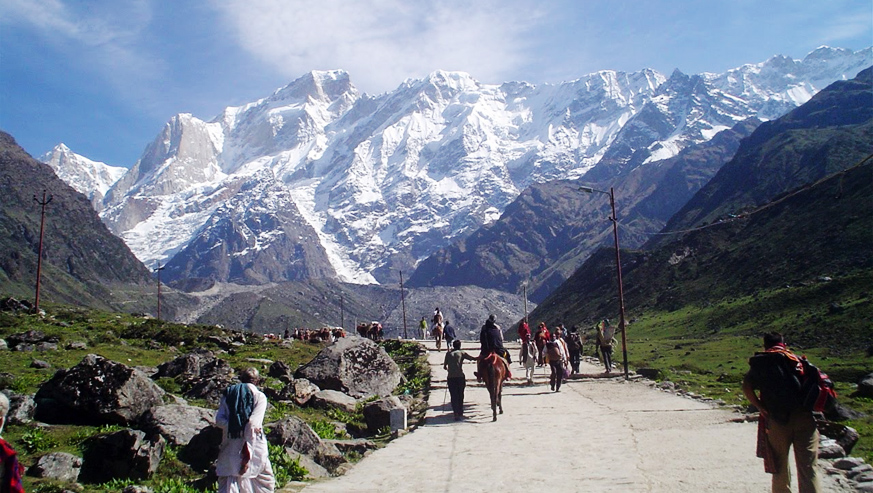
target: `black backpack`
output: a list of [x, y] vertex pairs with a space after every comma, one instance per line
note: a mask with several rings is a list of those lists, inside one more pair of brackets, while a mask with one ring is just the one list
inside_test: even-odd
[[831, 410], [835, 407], [837, 394], [834, 389], [833, 381], [824, 373], [818, 368], [808, 361], [804, 355], [801, 359], [804, 372], [800, 390], [801, 406], [805, 409], [816, 412], [826, 412]]

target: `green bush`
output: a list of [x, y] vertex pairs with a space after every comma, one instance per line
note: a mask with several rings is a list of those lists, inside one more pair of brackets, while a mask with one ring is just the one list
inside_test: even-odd
[[306, 478], [309, 472], [304, 467], [300, 465], [299, 457], [292, 459], [283, 447], [277, 445], [269, 444], [269, 457], [274, 473], [276, 481], [276, 489], [282, 488], [290, 481], [300, 481]]
[[42, 428], [31, 428], [23, 434], [19, 441], [22, 445], [22, 448], [29, 454], [47, 451], [59, 445], [59, 443]]

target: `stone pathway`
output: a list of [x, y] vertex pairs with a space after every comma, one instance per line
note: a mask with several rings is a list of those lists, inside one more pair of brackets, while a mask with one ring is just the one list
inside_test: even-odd
[[[583, 362], [582, 373], [590, 377], [568, 381], [558, 394], [549, 390], [547, 368], [538, 368], [533, 386], [523, 384], [524, 370], [513, 364], [513, 380], [504, 390], [503, 402], [505, 413], [492, 423], [487, 390], [473, 379], [474, 366], [465, 364], [468, 381], [464, 421], [454, 422], [445, 389], [444, 352], [429, 352], [433, 381], [425, 424], [367, 456], [343, 476], [309, 484], [301, 490], [305, 493], [340, 492], [443, 492], [447, 493], [556, 491], [621, 492], [769, 492], [770, 476], [764, 473], [761, 460], [755, 457], [756, 423], [733, 423], [736, 413], [655, 389], [641, 381], [626, 381], [618, 374], [613, 378], [603, 378], [602, 368]], [[832, 478], [825, 478], [825, 492], [852, 491]], [[465, 344], [473, 356], [477, 352], [472, 344]], [[284, 491], [300, 491], [299, 485]], [[508, 347], [517, 355], [517, 345]]]

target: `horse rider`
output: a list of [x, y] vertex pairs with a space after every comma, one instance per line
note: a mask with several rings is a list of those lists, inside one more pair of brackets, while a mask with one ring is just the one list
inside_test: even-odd
[[508, 376], [510, 371], [509, 365], [511, 361], [509, 353], [504, 347], [502, 333], [500, 328], [495, 321], [495, 315], [491, 314], [483, 326], [480, 333], [480, 351], [477, 378], [483, 373], [483, 363], [488, 355], [494, 353], [505, 362]]

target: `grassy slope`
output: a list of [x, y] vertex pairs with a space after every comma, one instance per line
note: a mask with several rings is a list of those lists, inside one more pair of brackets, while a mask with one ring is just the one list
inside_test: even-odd
[[[57, 351], [31, 352], [3, 351], [3, 367], [0, 376], [0, 389], [9, 389], [17, 393], [33, 393], [60, 368], [68, 368], [80, 362], [85, 355], [93, 353], [130, 366], [154, 367], [185, 353], [189, 348], [200, 347], [218, 350], [209, 344], [197, 341], [202, 335], [220, 335], [221, 330], [213, 326], [190, 326], [160, 322], [123, 313], [101, 312], [59, 305], [45, 304], [48, 317], [0, 312], [0, 339], [29, 330], [38, 330], [59, 339]], [[80, 455], [78, 448], [84, 439], [97, 433], [119, 429], [115, 427], [59, 425], [40, 427], [30, 425], [10, 426], [4, 430], [4, 437], [20, 452], [23, 463], [28, 467], [40, 456], [51, 451], [64, 451]], [[228, 353], [218, 352], [218, 357], [226, 359], [235, 370], [253, 365], [252, 358], [286, 362], [292, 369], [311, 360], [324, 345], [296, 342], [289, 348], [253, 336], [248, 343]], [[350, 428], [364, 429], [363, 415], [303, 408], [283, 403], [271, 403], [266, 421], [275, 421], [287, 415], [293, 415], [305, 420], [324, 438], [334, 438], [332, 422], [339, 421], [348, 424]], [[407, 378], [397, 392], [408, 390], [414, 394], [425, 391], [430, 372], [414, 348], [392, 341], [386, 348], [398, 362]], [[142, 483], [156, 487], [155, 491], [195, 491], [183, 483], [203, 476], [177, 459], [175, 450], [169, 450], [152, 480]], [[27, 477], [25, 481], [26, 492], [55, 492], [71, 486]], [[117, 482], [105, 485], [87, 485], [87, 491], [119, 491], [125, 484]], [[261, 364], [265, 387], [280, 389], [283, 385], [280, 381], [266, 376], [268, 365]], [[156, 382], [169, 392], [179, 393], [179, 383], [165, 377]], [[52, 366], [48, 369], [31, 368], [34, 358], [45, 361]], [[85, 342], [88, 347], [80, 350], [64, 349], [70, 342]], [[193, 405], [208, 407], [204, 402], [188, 401]]]

